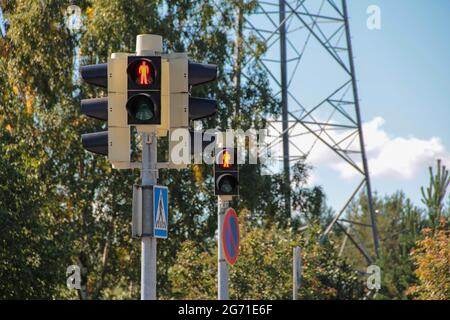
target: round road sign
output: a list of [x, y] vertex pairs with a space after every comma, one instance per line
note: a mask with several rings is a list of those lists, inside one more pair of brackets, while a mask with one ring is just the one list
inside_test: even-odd
[[230, 265], [234, 265], [236, 263], [239, 252], [239, 247], [240, 239], [238, 219], [235, 210], [230, 207], [226, 212], [222, 229], [222, 244], [225, 258]]

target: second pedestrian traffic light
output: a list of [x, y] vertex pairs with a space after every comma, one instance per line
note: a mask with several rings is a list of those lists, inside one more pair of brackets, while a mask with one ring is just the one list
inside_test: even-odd
[[128, 93], [126, 107], [128, 115], [127, 123], [130, 125], [161, 125], [161, 56], [128, 56], [128, 66], [127, 70], [128, 78], [127, 84], [128, 88]]
[[232, 196], [239, 195], [239, 174], [237, 156], [237, 148], [219, 148], [216, 154], [216, 159], [214, 166], [214, 175], [215, 191], [215, 195], [225, 195]]

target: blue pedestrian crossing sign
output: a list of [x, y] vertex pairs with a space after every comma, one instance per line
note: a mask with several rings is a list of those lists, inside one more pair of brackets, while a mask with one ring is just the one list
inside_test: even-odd
[[153, 237], [166, 239], [168, 236], [168, 188], [163, 186], [154, 186], [153, 193]]

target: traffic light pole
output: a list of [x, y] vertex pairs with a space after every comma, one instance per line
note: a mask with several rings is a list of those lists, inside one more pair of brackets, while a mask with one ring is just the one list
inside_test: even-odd
[[301, 249], [300, 247], [296, 247], [294, 248], [293, 249], [293, 300], [298, 300], [298, 291], [300, 286], [301, 276]]
[[157, 168], [162, 167], [170, 167], [170, 162], [161, 167], [157, 164], [157, 135], [165, 136], [170, 129], [189, 127], [189, 120], [197, 120], [212, 116], [217, 112], [217, 101], [189, 96], [190, 87], [204, 84], [217, 80], [217, 65], [189, 61], [186, 53], [163, 54], [162, 35], [139, 34], [136, 41], [136, 54], [122, 53], [113, 53], [107, 63], [85, 66], [81, 67], [81, 75], [84, 81], [91, 85], [108, 88], [108, 97], [81, 100], [82, 113], [93, 118], [108, 121], [108, 131], [90, 133], [82, 135], [83, 147], [88, 151], [107, 156], [114, 169], [123, 169], [138, 168], [139, 164], [130, 160], [130, 125], [135, 127], [142, 136], [141, 184], [133, 186], [133, 203], [132, 236], [141, 239], [141, 300], [156, 300], [157, 238], [167, 239], [168, 233], [168, 187], [157, 186], [158, 173]]
[[228, 266], [224, 256], [222, 239], [223, 239], [222, 233], [224, 220], [226, 211], [229, 207], [229, 203], [231, 200], [231, 196], [218, 196], [218, 258], [218, 300], [229, 300], [228, 285]]
[[[156, 300], [156, 289], [157, 249], [157, 239], [150, 236], [142, 236], [141, 241], [141, 300]], [[141, 172], [142, 186], [154, 186], [157, 181], [157, 170], [156, 166], [157, 162], [157, 139], [155, 133], [142, 133], [142, 167]], [[149, 219], [153, 224], [153, 218], [150, 210], [146, 210], [147, 219]]]
[[[156, 300], [156, 282], [157, 260], [157, 239], [151, 236], [142, 236], [141, 241], [141, 300]], [[143, 187], [156, 185], [157, 181], [157, 139], [156, 132], [144, 132], [142, 135], [142, 163], [141, 178]], [[162, 51], [162, 37], [154, 35], [138, 35], [136, 43], [136, 54], [139, 56], [148, 54], [151, 55]], [[153, 229], [153, 215], [152, 210], [146, 210], [143, 213], [144, 219], [151, 222], [151, 229]]]

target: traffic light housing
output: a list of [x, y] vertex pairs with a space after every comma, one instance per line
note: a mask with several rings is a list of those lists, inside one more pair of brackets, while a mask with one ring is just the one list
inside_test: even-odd
[[[204, 119], [215, 115], [217, 111], [217, 104], [216, 100], [189, 96], [192, 87], [208, 83], [217, 80], [217, 66], [212, 64], [196, 63], [189, 60], [186, 53], [173, 53], [166, 56], [168, 62], [167, 65], [163, 64], [163, 76], [162, 95], [163, 103], [168, 102], [170, 113], [169, 126], [171, 131], [180, 128], [189, 129], [191, 132], [191, 145], [186, 142], [186, 146], [190, 147], [192, 156], [196, 151], [192, 148], [193, 142], [192, 140], [193, 136], [191, 121]], [[176, 164], [169, 159], [169, 167], [177, 169], [187, 168], [188, 163]], [[177, 146], [178, 141], [169, 140], [169, 155], [172, 154], [172, 150]], [[210, 142], [206, 143], [202, 143], [202, 151]]]
[[[198, 120], [213, 116], [217, 111], [217, 102], [213, 99], [194, 97], [190, 96], [191, 87], [205, 84], [217, 80], [217, 66], [212, 64], [206, 64], [189, 61], [187, 53], [173, 53], [167, 54], [161, 53], [162, 47], [160, 37], [145, 38], [138, 37], [136, 48], [136, 54], [122, 53], [113, 53], [107, 63], [85, 66], [81, 67], [81, 74], [84, 81], [91, 85], [107, 89], [107, 97], [81, 100], [81, 112], [88, 116], [108, 123], [107, 131], [88, 133], [82, 135], [82, 143], [84, 148], [91, 152], [107, 156], [115, 169], [127, 169], [133, 166], [130, 159], [131, 149], [131, 140], [130, 127], [135, 126], [138, 132], [156, 132], [158, 137], [165, 137], [168, 131], [180, 128], [191, 129], [191, 121]], [[189, 162], [185, 164], [172, 164], [169, 158], [169, 167], [177, 169], [186, 168]], [[174, 145], [169, 139], [169, 155]], [[202, 149], [211, 143], [202, 143]]]
[[[213, 64], [207, 64], [188, 61], [188, 83], [191, 87], [206, 84], [217, 80], [217, 65]], [[217, 113], [217, 101], [213, 99], [202, 98], [196, 97], [189, 97], [189, 120], [198, 120], [206, 118], [213, 116]]]
[[163, 97], [168, 97], [168, 101], [170, 112], [170, 129], [181, 128], [189, 128], [189, 122], [193, 120], [198, 120], [213, 116], [217, 111], [217, 104], [216, 100], [190, 96], [190, 89], [195, 86], [202, 85], [217, 80], [217, 65], [211, 64], [206, 64], [189, 61], [186, 53], [172, 53], [165, 56], [167, 59], [167, 68], [164, 68], [164, 61], [163, 64], [163, 84], [162, 93]]
[[107, 121], [107, 131], [98, 132], [83, 134], [81, 138], [83, 147], [87, 150], [97, 154], [106, 155], [115, 169], [126, 169], [130, 167], [131, 136], [129, 127], [126, 122], [126, 112], [125, 107], [127, 90], [126, 81], [127, 53], [113, 53], [107, 63], [85, 66], [81, 67], [81, 75], [83, 80], [90, 85], [107, 89], [108, 96], [100, 98], [83, 99], [81, 102], [81, 112], [89, 117], [104, 121]]
[[[94, 153], [102, 155], [108, 155], [108, 131], [101, 131], [103, 132], [98, 132], [83, 134], [81, 138], [83, 147], [87, 150]], [[92, 99], [85, 99], [81, 100], [81, 112], [86, 115], [92, 118], [99, 120], [108, 121], [108, 115], [107, 111], [108, 105], [108, 98], [94, 98]]]
[[161, 68], [161, 56], [128, 56], [127, 76], [127, 88], [128, 90], [126, 108], [128, 114], [127, 121], [128, 125], [161, 125], [161, 79], [162, 75]]
[[239, 173], [237, 157], [237, 148], [218, 148], [215, 156], [214, 171], [214, 175], [215, 195], [220, 196], [235, 196], [239, 195]]
[[[81, 138], [83, 147], [87, 150], [94, 153], [104, 155], [108, 155], [108, 131], [101, 131], [103, 132], [98, 132], [82, 134]], [[107, 64], [99, 64], [95, 65], [90, 65], [81, 67], [81, 75], [83, 80], [87, 83], [94, 86], [105, 88], [107, 88]], [[90, 117], [100, 120], [107, 121], [107, 116], [108, 102], [107, 98], [94, 98], [90, 99], [85, 99], [81, 100], [81, 112]]]

